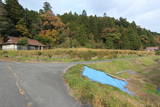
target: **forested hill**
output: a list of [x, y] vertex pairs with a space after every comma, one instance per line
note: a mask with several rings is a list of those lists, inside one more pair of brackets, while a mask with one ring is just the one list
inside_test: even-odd
[[72, 13], [72, 12], [61, 15], [55, 15], [52, 10], [52, 6], [47, 2], [45, 2], [43, 8], [39, 12], [31, 10], [25, 9], [19, 4], [17, 0], [5, 0], [5, 4], [0, 0], [0, 42], [4, 42], [7, 36], [17, 36], [30, 38], [38, 40], [43, 43], [49, 46], [54, 47], [62, 47], [67, 48], [80, 47], [95, 48], [118, 49], [131, 49], [136, 50], [143, 49], [148, 46], [153, 46], [160, 45], [160, 38], [159, 33], [152, 32], [141, 27], [137, 26], [135, 22], [129, 23], [125, 18], [121, 18], [117, 19], [105, 15], [102, 17], [92, 16], [88, 16], [85, 10], [80, 14]]
[[93, 48], [102, 48], [121, 49], [142, 49], [148, 46], [153, 46], [158, 45], [158, 35], [160, 35], [160, 34], [147, 30], [136, 25], [137, 24], [133, 21], [132, 23], [128, 22], [125, 18], [121, 18], [117, 19], [110, 17], [106, 16], [106, 14], [105, 13], [103, 17], [91, 16], [87, 16], [87, 14], [85, 10], [84, 10], [81, 15], [75, 14], [77, 13], [72, 14], [71, 12], [63, 15], [60, 15], [60, 17], [64, 23], [68, 26], [73, 33], [74, 31], [74, 37], [73, 35], [72, 40], [76, 41], [78, 40], [81, 46], [85, 46]]

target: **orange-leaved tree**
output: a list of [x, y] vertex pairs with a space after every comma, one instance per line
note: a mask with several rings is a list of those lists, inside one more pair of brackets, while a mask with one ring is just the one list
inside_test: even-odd
[[[43, 11], [41, 15], [42, 20], [42, 24], [40, 34], [40, 36], [48, 38], [50, 38], [51, 42], [52, 40], [51, 44], [48, 45], [53, 46], [57, 45], [58, 42], [60, 37], [59, 36], [61, 32], [65, 29], [65, 25], [61, 22], [60, 18], [54, 14], [53, 13], [51, 9], [47, 8], [44, 6], [44, 11], [42, 10]], [[50, 6], [49, 6], [50, 8], [52, 7]]]

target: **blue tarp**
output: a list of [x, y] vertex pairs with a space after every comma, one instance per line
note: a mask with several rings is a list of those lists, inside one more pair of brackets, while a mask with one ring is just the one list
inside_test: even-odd
[[128, 83], [129, 82], [127, 82], [123, 80], [121, 80], [114, 78], [111, 76], [103, 72], [95, 70], [86, 66], [85, 65], [84, 70], [82, 75], [88, 78], [93, 81], [99, 82], [99, 83], [108, 85], [119, 88], [121, 90], [131, 95], [133, 95], [133, 92], [129, 91], [126, 87]]

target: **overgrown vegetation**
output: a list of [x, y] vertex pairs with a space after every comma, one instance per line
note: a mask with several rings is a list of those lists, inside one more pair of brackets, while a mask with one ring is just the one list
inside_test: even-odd
[[28, 39], [26, 38], [21, 38], [18, 42], [19, 45], [27, 45], [28, 43]]
[[79, 61], [96, 60], [102, 60], [116, 58], [130, 57], [145, 56], [151, 56], [155, 54], [154, 52], [139, 51], [125, 50], [114, 50], [100, 49], [96, 49], [78, 48], [73, 49], [70, 48], [66, 49], [58, 49], [48, 50], [44, 50], [36, 51], [38, 50], [24, 51], [0, 51], [0, 57], [3, 58], [7, 58], [21, 60], [23, 61], [27, 60], [44, 61], [64, 61], [68, 62], [73, 61]]
[[[92, 105], [94, 107], [159, 107], [160, 105], [160, 94], [157, 90], [157, 87], [159, 87], [160, 75], [160, 65], [159, 67], [160, 62], [160, 58], [159, 56], [156, 56], [152, 57], [133, 58], [127, 59], [117, 59], [110, 62], [104, 62], [92, 64], [80, 65], [75, 66], [71, 68], [65, 73], [64, 77], [66, 82], [69, 86], [71, 91], [71, 93], [76, 99], [81, 101], [83, 103], [88, 103]], [[130, 90], [135, 93], [135, 96], [131, 96], [126, 93], [123, 92], [116, 88], [107, 85], [103, 85], [92, 81], [85, 77], [81, 74], [84, 66], [88, 66], [98, 70], [100, 70], [113, 75], [120, 78], [125, 78], [129, 83], [130, 84], [126, 87]]]
[[160, 50], [157, 50], [156, 53], [156, 55], [160, 55]]
[[52, 6], [48, 2], [44, 2], [43, 8], [39, 12], [31, 10], [25, 9], [19, 4], [18, 0], [6, 0], [3, 4], [1, 0], [0, 1], [0, 42], [4, 42], [7, 36], [18, 36], [25, 37], [38, 40], [39, 41], [50, 47], [67, 48], [74, 48], [79, 47], [92, 48], [115, 49], [143, 50], [146, 47], [151, 46], [160, 45], [160, 38], [159, 33], [149, 31], [136, 25], [135, 21], [131, 22], [127, 21], [127, 19], [120, 17], [122, 18], [116, 19], [105, 15], [103, 16], [88, 16], [85, 10], [80, 14], [69, 12], [71, 13], [66, 13], [62, 15], [55, 15], [52, 10]]

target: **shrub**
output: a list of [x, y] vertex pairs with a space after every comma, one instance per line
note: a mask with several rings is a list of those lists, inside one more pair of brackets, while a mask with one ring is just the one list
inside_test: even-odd
[[2, 54], [2, 56], [7, 57], [8, 57], [8, 51], [3, 51]]
[[24, 37], [25, 38], [21, 38], [18, 42], [18, 44], [23, 45], [27, 45], [28, 43], [28, 39]]
[[160, 50], [157, 50], [159, 51], [155, 51], [157, 52], [154, 54], [159, 55], [160, 55]]
[[38, 56], [41, 56], [42, 54], [41, 50], [40, 52], [39, 50], [37, 53]]

